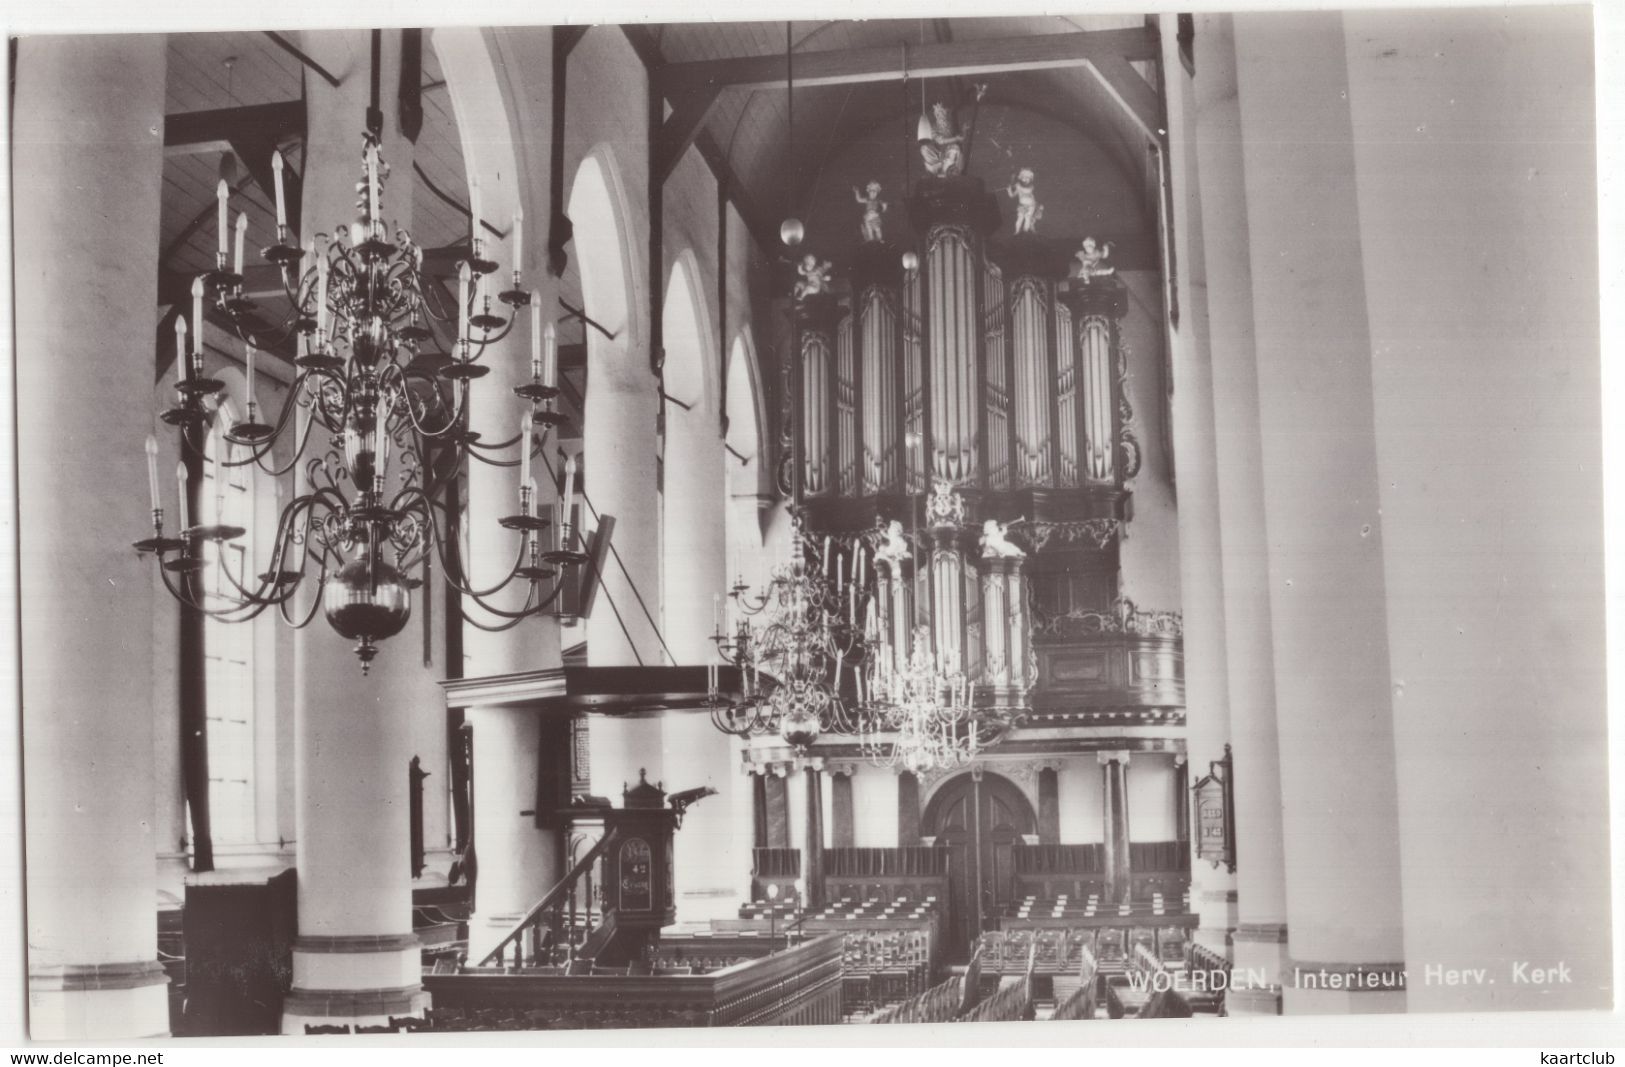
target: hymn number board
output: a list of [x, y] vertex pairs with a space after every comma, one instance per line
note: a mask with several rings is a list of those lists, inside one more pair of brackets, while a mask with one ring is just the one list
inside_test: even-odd
[[619, 860], [618, 908], [623, 911], [641, 912], [653, 910], [652, 856], [649, 844], [643, 838], [633, 838], [621, 844]]

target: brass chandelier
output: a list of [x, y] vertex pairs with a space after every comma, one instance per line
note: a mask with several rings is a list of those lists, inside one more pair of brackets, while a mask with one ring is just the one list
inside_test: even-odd
[[[215, 269], [194, 279], [190, 338], [185, 316], [176, 319], [177, 401], [159, 416], [180, 433], [176, 533], [166, 534], [154, 439], [146, 441], [154, 533], [134, 546], [156, 556], [164, 585], [179, 602], [218, 620], [247, 622], [273, 607], [293, 627], [304, 627], [321, 611], [334, 631], [351, 641], [365, 673], [382, 641], [402, 631], [411, 613], [411, 594], [433, 559], [460, 594], [500, 621], [482, 628], [503, 629], [548, 610], [561, 593], [564, 568], [584, 561], [570, 525], [574, 493], [574, 461], [567, 462], [554, 520], [539, 513], [531, 465], [533, 443], [545, 448], [549, 429], [559, 424], [555, 328], [542, 325], [538, 295], [522, 289], [518, 211], [511, 285], [491, 297], [498, 265], [484, 255], [476, 190], [471, 190], [469, 257], [459, 264], [455, 307], [424, 276], [422, 249], [403, 228], [391, 233], [382, 208], [387, 169], [381, 157], [376, 100], [362, 144], [363, 169], [356, 220], [298, 246], [287, 226], [280, 153], [273, 157], [278, 240], [262, 253], [277, 268], [289, 309], [279, 322], [261, 328], [243, 288], [244, 214], [237, 215], [235, 261], [227, 265], [228, 189], [219, 187], [220, 238]], [[218, 430], [217, 475], [249, 465], [286, 482], [268, 555], [260, 565], [231, 567], [222, 547], [248, 533], [219, 515], [200, 523], [196, 480], [209, 432]], [[499, 522], [517, 535], [513, 561], [499, 581], [477, 588], [465, 566], [463, 518], [445, 495], [470, 460], [518, 470], [516, 509]], [[530, 379], [513, 389], [520, 402], [516, 436], [489, 442], [469, 427], [470, 384], [491, 370], [483, 357], [512, 331], [520, 310], [531, 308]], [[227, 404], [225, 384], [202, 373], [206, 305], [246, 349], [246, 388], [241, 406]], [[293, 337], [296, 373], [279, 411], [262, 416], [254, 395], [257, 354]], [[529, 586], [519, 608], [500, 608], [489, 599], [516, 582]], [[442, 346], [432, 326], [456, 324], [450, 346]]]

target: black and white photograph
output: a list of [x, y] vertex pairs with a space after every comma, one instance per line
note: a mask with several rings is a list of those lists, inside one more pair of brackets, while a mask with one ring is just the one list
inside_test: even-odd
[[236, 9], [231, 30], [163, 23], [12, 32], [9, 77], [14, 581], [16, 694], [15, 941], [5, 1044], [181, 1049], [209, 1037], [357, 1049], [451, 1035], [548, 1045], [551, 1033], [799, 1026], [767, 1043], [876, 1042], [1026, 1040], [976, 1023], [1030, 1023], [1040, 1042], [1112, 1044], [1362, 1015], [1532, 1018], [1528, 1045], [1559, 1036], [1541, 1018], [1618, 1023], [1605, 563], [1605, 244], [1600, 212], [1597, 11], [1584, 6], [1074, 12], [665, 8], [658, 18], [539, 8], [488, 22], [349, 4], [306, 27]]

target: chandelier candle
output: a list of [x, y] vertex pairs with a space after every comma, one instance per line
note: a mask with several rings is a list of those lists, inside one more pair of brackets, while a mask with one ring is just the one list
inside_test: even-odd
[[[550, 321], [546, 326], [544, 338], [544, 354], [541, 377], [542, 384], [550, 389], [557, 386], [558, 359], [556, 329], [554, 323]], [[538, 307], [540, 302], [540, 293], [532, 293]]]
[[287, 229], [283, 172], [284, 162], [280, 151], [275, 151], [272, 156], [271, 163], [273, 175], [276, 218], [279, 237]]
[[190, 376], [190, 361], [186, 341], [187, 330], [186, 319], [181, 316], [176, 317], [175, 326], [177, 374], [178, 380], [185, 382]]
[[380, 219], [378, 172], [378, 150], [376, 144], [369, 144], [365, 152], [368, 219], [372, 229], [376, 227]]
[[177, 463], [176, 472], [178, 491], [178, 530], [183, 536], [191, 524], [190, 520], [188, 498], [188, 475], [184, 461]]
[[145, 443], [145, 447], [150, 496], [155, 525], [158, 524], [161, 513], [161, 503], [157, 467], [158, 446], [155, 436], [148, 434]]
[[[312, 251], [316, 258], [317, 273], [316, 318], [316, 352], [325, 353], [327, 349], [328, 285], [328, 271], [327, 248], [319, 246], [317, 240], [312, 240]], [[326, 245], [323, 240], [320, 245]]]
[[193, 348], [201, 354], [204, 337], [203, 303], [206, 287], [204, 280], [201, 276], [194, 280], [192, 288], [194, 333]]
[[573, 501], [577, 469], [575, 457], [573, 453], [566, 459], [563, 494], [561, 500], [561, 549], [568, 551], [570, 540], [573, 534]]
[[227, 183], [223, 177], [217, 184], [218, 246], [217, 253], [218, 265], [223, 268], [228, 254], [228, 204], [229, 192]]
[[512, 263], [513, 285], [515, 289], [519, 287], [523, 262], [523, 237], [524, 233], [522, 205], [516, 204], [512, 221], [513, 247], [513, 258]]
[[246, 213], [239, 211], [235, 225], [234, 258], [234, 274], [241, 278], [243, 272], [244, 264], [244, 243], [248, 222]]
[[[536, 291], [531, 292], [531, 374], [532, 380], [542, 384], [546, 384], [543, 377], [544, 362], [542, 357], [543, 333], [541, 321], [540, 294]], [[552, 337], [552, 323], [547, 326], [548, 338]]]
[[469, 292], [471, 276], [471, 268], [465, 260], [458, 265], [458, 292], [459, 314], [458, 336], [460, 344], [464, 345], [466, 350], [467, 339], [469, 335]]
[[[520, 468], [519, 482], [522, 489], [533, 484], [531, 476], [531, 441], [533, 422], [531, 411], [527, 408], [521, 417], [519, 438]], [[530, 498], [534, 500], [534, 490]], [[526, 515], [530, 514], [527, 506]]]

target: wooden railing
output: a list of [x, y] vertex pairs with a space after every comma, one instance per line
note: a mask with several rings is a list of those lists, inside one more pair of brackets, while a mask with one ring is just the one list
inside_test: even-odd
[[452, 975], [424, 975], [424, 987], [433, 996], [437, 1012], [484, 1018], [484, 1026], [460, 1028], [525, 1029], [637, 1025], [620, 1019], [649, 1018], [656, 1025], [739, 1026], [839, 1023], [843, 941], [840, 935], [830, 934], [705, 974], [587, 974], [468, 972]]
[[616, 838], [616, 831], [610, 828], [570, 870], [479, 962], [479, 966], [521, 967], [551, 962], [543, 942], [545, 932], [565, 940], [567, 950], [591, 935], [593, 923], [593, 904], [589, 893], [585, 905], [585, 928], [577, 929], [577, 885]]

